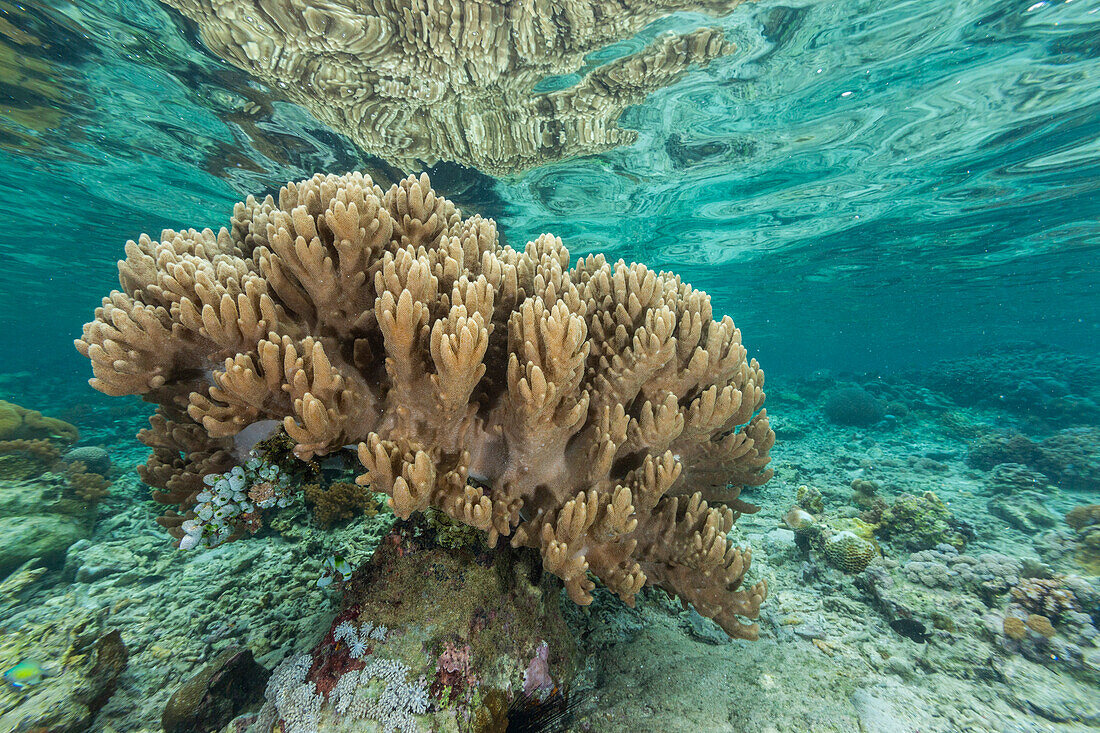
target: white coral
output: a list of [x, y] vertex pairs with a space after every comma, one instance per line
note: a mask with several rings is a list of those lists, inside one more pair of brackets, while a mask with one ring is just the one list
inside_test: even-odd
[[334, 640], [338, 642], [343, 641], [349, 645], [358, 640], [358, 631], [355, 625], [349, 621], [343, 621], [338, 625], [334, 631]]
[[365, 638], [359, 638], [352, 642], [349, 642], [349, 653], [351, 657], [357, 659], [361, 658], [366, 654], [368, 647], [367, 642]]

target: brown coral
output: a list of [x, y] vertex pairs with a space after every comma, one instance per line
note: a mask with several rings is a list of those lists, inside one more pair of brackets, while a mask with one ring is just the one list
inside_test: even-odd
[[1059, 620], [1065, 612], [1080, 610], [1077, 598], [1073, 591], [1064, 585], [1059, 577], [1049, 579], [1037, 578], [1024, 578], [1010, 590], [1011, 600], [1033, 614], [1041, 615], [1053, 620]]
[[1006, 616], [1003, 620], [1003, 631], [1006, 636], [1017, 641], [1021, 641], [1027, 636], [1027, 627], [1022, 619], [1015, 616]]
[[[673, 275], [592, 255], [571, 268], [562, 240], [546, 234], [519, 251], [498, 244], [495, 223], [476, 216], [466, 220], [422, 178], [410, 177], [385, 193], [362, 174], [316, 177], [281, 189], [277, 203], [272, 197], [236, 205], [230, 229], [163, 233], [161, 241], [130, 242], [120, 269], [121, 290], [106, 297], [76, 347], [93, 362], [93, 386], [110, 395], [139, 394], [161, 406], [140, 439], [154, 449], [143, 474], [162, 502], [192, 507], [204, 474], [224, 471], [235, 463], [233, 437], [279, 421], [304, 459], [357, 443], [365, 483], [387, 495], [400, 518], [431, 506], [487, 533], [490, 544], [507, 535], [513, 546], [535, 547], [578, 604], [591, 602], [592, 572], [629, 603], [646, 582], [674, 592], [736, 636], [754, 637], [757, 629], [736, 619], [756, 616], [766, 593], [764, 582], [739, 590], [751, 557], [725, 538], [739, 512], [757, 509], [737, 499], [742, 486], [763, 484], [774, 436], [763, 407], [763, 372], [746, 354], [731, 318], [712, 318], [710, 298]], [[169, 515], [162, 521], [178, 536], [181, 516]]]
[[1045, 616], [1037, 614], [1030, 614], [1026, 621], [1027, 626], [1034, 631], [1048, 638], [1053, 637], [1056, 633], [1049, 618]]
[[[348, 136], [367, 153], [409, 171], [444, 159], [496, 174], [511, 173], [549, 161], [598, 152], [635, 141], [637, 133], [619, 128], [617, 122], [626, 107], [642, 102], [648, 94], [672, 84], [693, 64], [706, 64], [735, 50], [719, 28], [700, 28], [687, 34], [662, 36], [640, 50], [586, 71], [586, 55], [632, 36], [647, 25], [679, 9], [725, 14], [743, 0], [548, 0], [538, 3], [489, 3], [478, 0], [440, 0], [410, 4], [404, 0], [374, 0], [368, 3], [260, 0], [162, 0], [198, 24], [204, 41], [215, 53], [310, 110], [320, 120]], [[580, 71], [585, 75], [574, 84], [536, 92], [550, 78]]]
[[67, 466], [66, 471], [70, 486], [77, 497], [88, 504], [94, 504], [107, 495], [109, 483], [102, 475], [89, 471], [87, 465], [81, 461], [74, 461]]
[[334, 523], [351, 519], [376, 507], [372, 494], [368, 489], [354, 483], [346, 482], [336, 482], [325, 487], [318, 483], [307, 484], [303, 488], [306, 501], [313, 506], [314, 518], [323, 526], [329, 526]]

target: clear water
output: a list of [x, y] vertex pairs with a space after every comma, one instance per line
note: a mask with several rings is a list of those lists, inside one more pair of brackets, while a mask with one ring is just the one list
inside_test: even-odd
[[[674, 271], [712, 296], [716, 311], [731, 314], [777, 390], [815, 372], [897, 373], [926, 370], [939, 360], [997, 351], [1022, 340], [1038, 343], [1037, 363], [1049, 349], [1100, 359], [1100, 4], [1086, 0], [999, 0], [806, 2], [759, 1], [717, 18], [692, 12], [670, 14], [587, 59], [590, 69], [637, 50], [666, 32], [717, 26], [740, 48], [660, 89], [626, 110], [618, 124], [638, 133], [635, 143], [496, 177], [446, 161], [430, 166], [435, 187], [465, 210], [496, 218], [505, 241], [516, 246], [546, 231], [562, 236], [574, 257], [595, 252]], [[4, 236], [0, 238], [0, 374], [8, 375], [2, 397], [54, 415], [75, 402], [102, 404], [102, 397], [82, 387], [90, 369], [70, 345], [104, 294], [117, 285], [116, 263], [125, 240], [166, 228], [223, 226], [235, 202], [316, 173], [366, 169], [389, 182], [415, 170], [362, 154], [350, 139], [209, 50], [191, 20], [152, 0], [77, 2], [0, 2], [0, 202]], [[1018, 711], [1019, 730], [1072, 730], [1098, 724], [1096, 717], [1067, 722]], [[927, 426], [915, 425], [892, 446], [898, 456], [927, 454]], [[116, 428], [97, 422], [88, 434], [129, 449], [129, 417]], [[1061, 427], [1025, 414], [1005, 419], [1039, 439]], [[1054, 501], [1058, 514], [1077, 504], [1096, 504], [1099, 486]], [[545, 81], [545, 91], [567, 87], [580, 78], [567, 75]], [[770, 510], [787, 510], [797, 478]], [[1100, 399], [1099, 386], [1083, 387], [1083, 399]], [[965, 477], [945, 494], [972, 489]], [[981, 526], [995, 521], [984, 515], [965, 519]], [[1001, 426], [995, 413], [973, 417]], [[784, 401], [771, 410], [782, 424]], [[89, 729], [110, 730], [102, 719]]]

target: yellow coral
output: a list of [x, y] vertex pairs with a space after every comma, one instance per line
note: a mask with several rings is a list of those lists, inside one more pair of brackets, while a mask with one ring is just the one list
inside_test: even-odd
[[79, 438], [79, 432], [76, 427], [62, 420], [45, 416], [38, 412], [0, 399], [0, 441], [6, 441], [23, 439], [32, 440], [54, 440], [66, 444], [75, 443]]
[[877, 555], [877, 551], [872, 543], [858, 536], [853, 531], [845, 530], [831, 535], [824, 543], [824, 553], [830, 563], [848, 573], [858, 573], [863, 571], [873, 560]]
[[[735, 636], [754, 637], [758, 630], [737, 617], [756, 617], [767, 585], [739, 589], [752, 557], [725, 538], [739, 513], [757, 509], [737, 498], [743, 485], [763, 484], [774, 438], [764, 407], [763, 372], [748, 356], [730, 317], [713, 317], [709, 297], [672, 275], [591, 255], [573, 266], [562, 240], [545, 234], [519, 251], [498, 244], [495, 223], [477, 216], [464, 220], [452, 203], [433, 192], [426, 176], [410, 177], [385, 192], [359, 173], [289, 183], [278, 196], [237, 204], [229, 229], [162, 233], [162, 241], [129, 242], [119, 267], [122, 289], [106, 298], [76, 346], [93, 363], [93, 386], [110, 395], [139, 394], [161, 406], [140, 439], [154, 449], [142, 476], [159, 489], [158, 500], [191, 510], [204, 476], [235, 464], [233, 436], [263, 421], [279, 421], [304, 460], [355, 444], [365, 472], [358, 480], [387, 495], [401, 518], [431, 506], [487, 534], [491, 547], [502, 537], [541, 552], [545, 569], [559, 576], [575, 602], [590, 603], [593, 573], [628, 603], [646, 582], [674, 592]], [[169, 514], [162, 522], [178, 535], [183, 516]]]

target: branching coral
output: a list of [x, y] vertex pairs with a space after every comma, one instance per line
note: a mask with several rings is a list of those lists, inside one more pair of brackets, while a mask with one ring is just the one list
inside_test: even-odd
[[[487, 3], [476, 0], [448, 0], [410, 4], [402, 0], [375, 0], [369, 3], [249, 0], [163, 0], [198, 24], [205, 42], [215, 53], [306, 107], [319, 119], [353, 139], [364, 151], [408, 170], [447, 159], [491, 173], [510, 173], [553, 160], [594, 153], [635, 141], [636, 133], [618, 128], [618, 118], [628, 106], [642, 102], [648, 94], [674, 83], [692, 64], [705, 64], [735, 49], [718, 28], [701, 28], [687, 34], [662, 36], [641, 50], [588, 71], [584, 68], [587, 55], [630, 37], [650, 23], [679, 9], [722, 14], [743, 0], [552, 0], [540, 3]], [[549, 78], [581, 71], [576, 83], [536, 92]]]
[[763, 371], [747, 355], [731, 318], [713, 318], [709, 297], [670, 274], [590, 255], [571, 268], [562, 240], [545, 234], [520, 251], [498, 244], [494, 221], [468, 218], [432, 190], [426, 176], [408, 178], [385, 193], [367, 177], [352, 173], [287, 184], [278, 196], [237, 204], [229, 229], [176, 232], [128, 243], [119, 270], [122, 289], [108, 296], [75, 345], [93, 362], [93, 386], [109, 395], [140, 394], [160, 407], [139, 438], [154, 450], [142, 474], [161, 500], [188, 513], [161, 518], [178, 539], [207, 474], [225, 472], [236, 462], [234, 440], [280, 421], [304, 460], [355, 444], [366, 473], [358, 480], [388, 495], [395, 513], [403, 519], [430, 506], [487, 533], [490, 545], [509, 535], [513, 546], [535, 547], [577, 603], [591, 602], [592, 572], [628, 603], [646, 582], [674, 592], [735, 636], [754, 637], [757, 629], [736, 617], [755, 617], [767, 591], [763, 582], [739, 589], [751, 558], [725, 537], [739, 513], [756, 508], [737, 499], [742, 486], [768, 481], [768, 452], [775, 439], [763, 407]]
[[67, 466], [66, 471], [69, 482], [76, 496], [83, 501], [89, 504], [94, 504], [107, 495], [110, 483], [100, 474], [90, 471], [85, 463], [81, 461], [74, 461]]

